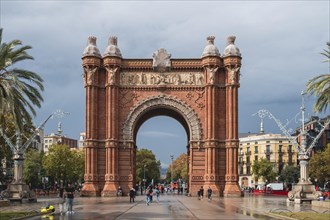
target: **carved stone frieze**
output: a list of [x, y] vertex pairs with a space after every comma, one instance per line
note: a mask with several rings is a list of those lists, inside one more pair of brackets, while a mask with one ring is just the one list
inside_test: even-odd
[[180, 86], [185, 85], [204, 86], [204, 77], [203, 73], [199, 72], [165, 72], [161, 73], [157, 72], [121, 72], [120, 85], [127, 86], [144, 86], [165, 85], [169, 85], [173, 86], [177, 85]]
[[187, 104], [183, 101], [171, 96], [161, 95], [163, 96], [157, 96], [151, 97], [139, 103], [132, 109], [127, 118], [124, 124], [122, 132], [123, 139], [127, 141], [133, 140], [133, 135], [134, 125], [141, 116], [149, 110], [147, 109], [155, 108], [158, 106], [164, 107], [175, 110], [183, 116], [186, 120], [189, 127], [191, 136], [191, 140], [202, 140], [202, 128], [200, 120], [198, 116], [195, 112], [193, 108], [192, 108]]

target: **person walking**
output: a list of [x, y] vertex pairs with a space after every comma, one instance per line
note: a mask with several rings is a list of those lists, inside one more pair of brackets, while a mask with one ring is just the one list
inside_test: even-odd
[[130, 201], [131, 204], [132, 200], [134, 204], [135, 193], [135, 189], [134, 188], [130, 188], [132, 189], [129, 191]]
[[157, 187], [155, 192], [156, 194], [157, 201], [159, 204], [159, 201], [160, 191], [158, 187]]
[[66, 204], [67, 202], [67, 214], [74, 214], [73, 210], [73, 206], [74, 194], [75, 190], [74, 187], [72, 187], [70, 183], [69, 183], [65, 189], [65, 193], [67, 198]]
[[208, 201], [211, 201], [212, 199], [212, 190], [210, 186], [209, 186], [207, 191], [208, 195]]
[[200, 199], [202, 200], [203, 199], [204, 191], [203, 187], [202, 185], [199, 191]]
[[65, 201], [64, 190], [62, 186], [59, 190], [59, 207], [60, 215], [64, 214], [65, 212]]
[[150, 199], [150, 187], [148, 186], [146, 190], [146, 205], [148, 205], [149, 207]]

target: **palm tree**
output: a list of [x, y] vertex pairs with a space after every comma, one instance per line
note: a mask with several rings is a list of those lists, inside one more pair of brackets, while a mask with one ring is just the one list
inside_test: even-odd
[[5, 115], [8, 114], [12, 116], [13, 120], [16, 125], [16, 129], [20, 131], [22, 130], [24, 124], [32, 120], [32, 115], [36, 117], [36, 112], [34, 108], [36, 106], [40, 108], [43, 100], [40, 92], [44, 90], [44, 88], [42, 84], [43, 80], [38, 74], [24, 69], [16, 68], [12, 68], [12, 66], [20, 61], [29, 60], [33, 60], [33, 57], [28, 54], [27, 50], [31, 49], [31, 46], [21, 46], [22, 42], [19, 40], [14, 40], [8, 43], [2, 42], [2, 33], [3, 29], [1, 27], [0, 32], [0, 129], [4, 127]]
[[[307, 84], [307, 92], [311, 95], [315, 95], [317, 99], [316, 98], [316, 102], [314, 105], [314, 110], [315, 112], [319, 112], [326, 111], [327, 108], [330, 103], [330, 73], [326, 74], [324, 74], [317, 76], [310, 80]], [[327, 42], [328, 49], [327, 50], [325, 49], [323, 53], [320, 53], [326, 57], [325, 63], [326, 62], [330, 63], [330, 42]]]

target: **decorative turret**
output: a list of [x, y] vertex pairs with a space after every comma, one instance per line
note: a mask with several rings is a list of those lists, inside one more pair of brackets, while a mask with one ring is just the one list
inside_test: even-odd
[[225, 48], [223, 57], [230, 56], [237, 56], [241, 57], [241, 54], [239, 48], [237, 48], [235, 44], [234, 45], [236, 37], [234, 36], [228, 36], [227, 41], [228, 46]]
[[122, 58], [122, 56], [120, 50], [117, 46], [117, 37], [113, 36], [111, 36], [109, 37], [108, 46], [105, 51], [103, 55], [103, 57], [110, 56], [114, 56]]
[[220, 54], [218, 48], [214, 45], [214, 41], [215, 37], [213, 36], [209, 36], [208, 38], [207, 36], [207, 41], [208, 41], [207, 45], [204, 49], [203, 53], [202, 54], [202, 58], [208, 56], [220, 56]]
[[87, 46], [84, 50], [83, 54], [83, 58], [87, 56], [90, 56], [101, 57], [99, 50], [96, 45], [96, 40], [97, 38], [93, 36], [90, 36], [88, 39]]

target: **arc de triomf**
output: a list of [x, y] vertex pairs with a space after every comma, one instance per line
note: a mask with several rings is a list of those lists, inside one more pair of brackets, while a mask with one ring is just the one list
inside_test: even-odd
[[207, 38], [207, 44], [200, 58], [188, 59], [173, 59], [170, 54], [164, 49], [157, 50], [150, 59], [124, 59], [117, 44], [117, 37], [109, 37], [109, 44], [102, 57], [97, 47], [95, 37], [89, 37], [87, 46], [84, 51], [82, 59], [86, 94], [86, 130], [85, 153], [85, 182], [82, 192], [82, 196], [115, 196], [118, 185], [122, 187], [124, 192], [128, 192], [135, 184], [136, 156], [136, 136], [139, 128], [146, 120], [159, 115], [169, 116], [177, 120], [184, 128], [188, 137], [189, 191], [191, 195], [196, 196], [198, 191], [201, 186], [212, 188], [215, 195], [222, 196], [241, 196], [241, 191], [238, 184], [238, 171], [237, 166], [239, 141], [238, 136], [238, 92], [240, 76], [241, 58], [241, 53], [235, 45], [235, 36], [228, 36], [228, 45], [221, 56], [214, 42], [215, 37], [211, 36]]

